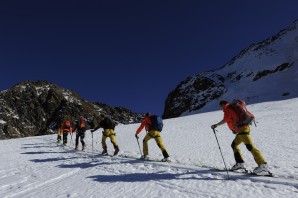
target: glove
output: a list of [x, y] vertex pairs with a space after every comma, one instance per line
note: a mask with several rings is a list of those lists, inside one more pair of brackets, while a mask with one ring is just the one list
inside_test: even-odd
[[136, 134], [135, 133], [135, 138], [138, 139], [139, 139], [138, 135]]
[[214, 129], [218, 126], [215, 124], [210, 127], [213, 129]]

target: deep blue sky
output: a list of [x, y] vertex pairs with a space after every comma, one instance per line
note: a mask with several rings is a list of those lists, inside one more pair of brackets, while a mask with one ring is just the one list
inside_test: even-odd
[[149, 111], [161, 115], [164, 109], [164, 101], [171, 90], [186, 77], [222, 66], [243, 49], [270, 36], [287, 27], [297, 18], [298, 0], [268, 1], [252, 0], [248, 1], [230, 0], [225, 1], [175, 0], [153, 0], [147, 1], [137, 0], [133, 1], [127, 0], [68, 0], [39, 0], [35, 1], [25, 0], [0, 1], [0, 90], [7, 89], [19, 82], [26, 80], [47, 80], [65, 88], [75, 91], [87, 100], [102, 102], [112, 106], [121, 106], [129, 108], [136, 112], [145, 112]]

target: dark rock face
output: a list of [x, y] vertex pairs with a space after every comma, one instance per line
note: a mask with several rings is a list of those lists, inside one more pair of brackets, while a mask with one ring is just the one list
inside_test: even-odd
[[165, 108], [163, 118], [171, 118], [180, 116], [183, 113], [187, 111], [192, 111], [197, 110], [201, 108], [206, 105], [206, 103], [221, 96], [226, 90], [224, 84], [224, 79], [222, 76], [208, 73], [202, 74], [195, 77], [190, 77], [185, 80], [178, 85], [176, 89], [169, 94], [166, 100], [165, 104]]
[[0, 139], [23, 137], [48, 134], [49, 129], [56, 130], [63, 120], [68, 119], [74, 125], [79, 116], [83, 116], [86, 118], [89, 128], [93, 128], [98, 125], [100, 112], [109, 116], [116, 122], [124, 124], [132, 123], [139, 120], [142, 115], [132, 112], [128, 109], [121, 107], [114, 108], [104, 104], [90, 102], [83, 99], [75, 92], [62, 88], [52, 83], [45, 81], [24, 81], [7, 90], [0, 92]]
[[284, 63], [280, 65], [275, 68], [276, 69], [270, 70], [264, 70], [257, 73], [253, 80], [254, 81], [255, 81], [262, 78], [263, 77], [267, 76], [267, 75], [282, 71], [291, 67], [292, 65], [293, 67], [293, 63]]

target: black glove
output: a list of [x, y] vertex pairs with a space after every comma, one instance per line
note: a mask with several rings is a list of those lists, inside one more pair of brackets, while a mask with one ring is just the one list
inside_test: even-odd
[[138, 135], [136, 134], [135, 133], [135, 138], [138, 139], [139, 139]]
[[215, 124], [210, 127], [213, 129], [214, 129], [218, 126]]

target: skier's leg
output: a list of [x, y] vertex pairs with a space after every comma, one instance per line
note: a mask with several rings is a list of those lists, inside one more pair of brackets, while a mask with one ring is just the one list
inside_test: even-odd
[[110, 129], [109, 128], [106, 132], [106, 134], [110, 139], [110, 140], [114, 147], [115, 148], [119, 145], [117, 144], [115, 136], [116, 136], [114, 132], [114, 130]]
[[239, 146], [242, 142], [242, 138], [241, 135], [238, 134], [233, 141], [231, 146], [233, 150], [234, 154], [234, 156], [236, 163], [244, 163], [244, 162], [241, 151]]
[[154, 137], [156, 138], [154, 138], [158, 146], [161, 150], [164, 157], [164, 158], [168, 158], [169, 156], [169, 155], [163, 143], [162, 139], [160, 135], [160, 132], [156, 131], [154, 131]]
[[67, 140], [68, 132], [63, 132], [63, 144], [67, 144]]
[[85, 141], [84, 143], [85, 133], [81, 133], [83, 134], [80, 134], [80, 140], [83, 147], [85, 147]]
[[116, 136], [114, 132], [109, 136], [112, 144], [113, 144], [115, 151], [114, 150], [114, 155], [117, 155], [119, 151], [119, 147], [116, 141]]
[[101, 144], [102, 142], [102, 148], [105, 150], [107, 150], [106, 139], [108, 137], [103, 134]]
[[77, 131], [76, 136], [75, 143], [75, 147], [77, 150], [78, 147], [79, 135]]
[[57, 137], [57, 142], [60, 143], [61, 139], [61, 135], [59, 133]]
[[148, 132], [143, 140], [143, 152], [144, 156], [148, 155], [149, 151], [148, 150], [148, 141], [152, 138], [149, 134]]
[[249, 134], [245, 135], [241, 135], [244, 137], [242, 137], [243, 141], [246, 146], [246, 147], [252, 154], [254, 158], [256, 163], [259, 165], [266, 163], [266, 161], [261, 153], [255, 146], [253, 143], [253, 142]]

